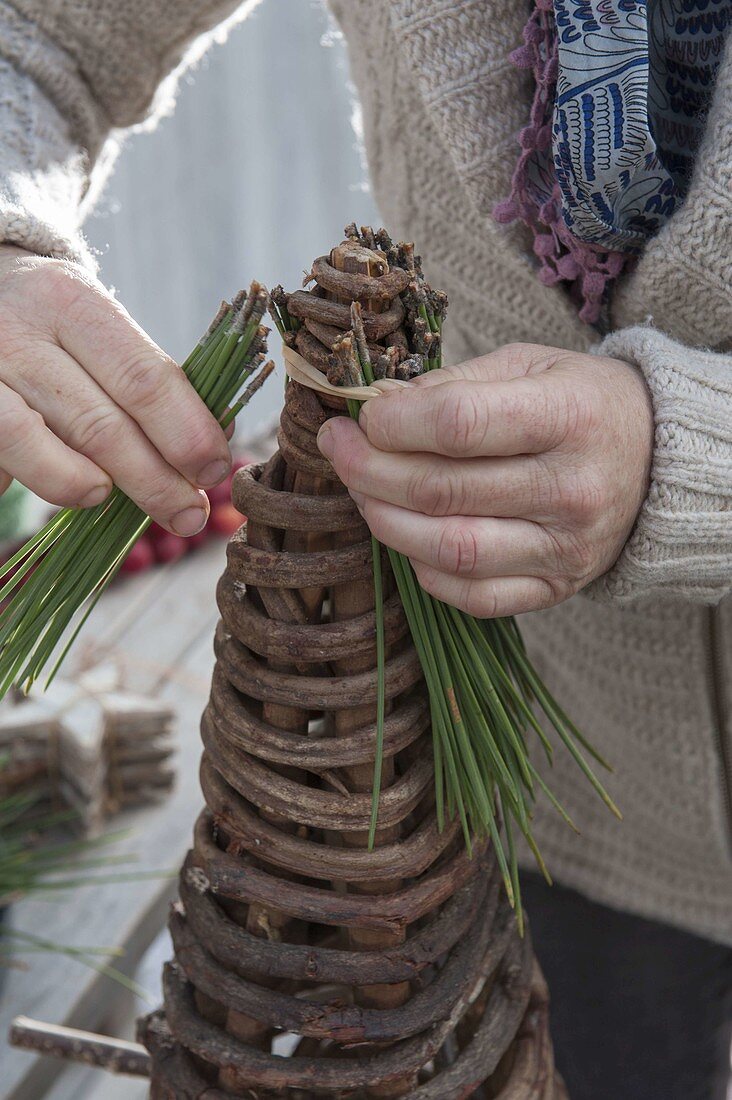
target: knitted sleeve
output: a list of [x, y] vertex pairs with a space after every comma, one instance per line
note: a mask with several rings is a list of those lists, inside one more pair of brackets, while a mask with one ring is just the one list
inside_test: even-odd
[[655, 436], [650, 488], [628, 542], [611, 570], [584, 590], [593, 598], [624, 601], [646, 596], [675, 596], [706, 603], [715, 603], [732, 591], [732, 355], [687, 348], [650, 327], [638, 325], [612, 333], [600, 344], [599, 353], [629, 361], [642, 372], [651, 393], [655, 419]]
[[208, 46], [212, 28], [231, 15], [228, 26], [256, 6], [257, 0], [140, 0], [0, 0], [0, 240], [40, 253], [79, 260], [94, 266], [79, 228], [94, 193], [112, 163], [116, 135], [144, 119], [158, 116], [172, 97], [177, 76]]

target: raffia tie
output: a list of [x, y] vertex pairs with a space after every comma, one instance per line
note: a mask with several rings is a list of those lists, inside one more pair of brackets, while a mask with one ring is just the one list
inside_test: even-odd
[[336, 386], [327, 381], [323, 374], [294, 349], [283, 343], [283, 354], [286, 372], [289, 377], [307, 388], [319, 393], [346, 399], [355, 399], [361, 401], [380, 396], [396, 387], [409, 387], [409, 382], [396, 379], [384, 379], [375, 381], [372, 385], [358, 386]]

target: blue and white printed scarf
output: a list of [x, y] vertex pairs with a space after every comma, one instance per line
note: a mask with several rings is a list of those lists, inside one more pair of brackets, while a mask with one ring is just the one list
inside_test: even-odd
[[496, 206], [495, 215], [502, 222], [520, 219], [532, 229], [540, 279], [547, 284], [565, 282], [580, 306], [580, 317], [592, 324], [598, 320], [607, 287], [673, 213], [686, 194], [732, 17], [732, 0], [534, 0], [534, 9], [524, 32], [524, 45], [511, 55], [517, 65], [533, 70], [535, 90], [530, 119], [519, 136], [521, 150], [513, 177], [510, 198]]
[[562, 214], [569, 229], [577, 238], [611, 249], [636, 250], [671, 216], [686, 192], [694, 155], [700, 142], [714, 80], [732, 15], [731, 0], [554, 0], [559, 62], [554, 110], [552, 149], [557, 179], [562, 193]]

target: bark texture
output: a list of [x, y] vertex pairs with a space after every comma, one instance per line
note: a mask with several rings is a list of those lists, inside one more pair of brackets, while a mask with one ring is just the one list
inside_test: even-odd
[[[165, 1007], [141, 1022], [140, 1034], [152, 1057], [152, 1100], [212, 1100], [216, 1098], [409, 1097], [413, 1100], [563, 1100], [566, 1094], [554, 1070], [548, 1031], [548, 996], [527, 936], [520, 939], [489, 846], [467, 859], [457, 824], [437, 829], [429, 706], [421, 670], [384, 558], [387, 710], [378, 837], [373, 852], [367, 846], [376, 727], [375, 625], [370, 536], [351, 500], [316, 446], [316, 432], [328, 416], [342, 414], [342, 403], [288, 383], [277, 452], [267, 463], [238, 473], [233, 500], [249, 522], [229, 543], [227, 569], [217, 589], [221, 614], [210, 703], [203, 717], [201, 779], [206, 807], [196, 826], [194, 845], [180, 876], [180, 899], [170, 918], [176, 958], [164, 970]], [[368, 339], [391, 347], [402, 316], [403, 273], [390, 271], [383, 253], [353, 253], [315, 262], [316, 290], [289, 296], [290, 313], [312, 324], [299, 330], [298, 349], [306, 356], [318, 325], [349, 328], [348, 299], [361, 301]]]

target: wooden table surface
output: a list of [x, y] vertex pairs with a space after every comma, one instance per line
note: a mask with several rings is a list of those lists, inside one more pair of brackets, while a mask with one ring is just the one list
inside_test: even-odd
[[[212, 638], [218, 615], [215, 602], [215, 586], [225, 561], [225, 540], [213, 540], [179, 562], [119, 581], [101, 600], [69, 660], [70, 667], [114, 656], [123, 664], [125, 686], [168, 700], [177, 710], [177, 781], [174, 791], [163, 803], [116, 816], [111, 827], [127, 831], [110, 849], [134, 855], [133, 872], [161, 871], [161, 876], [66, 891], [45, 899], [28, 898], [10, 908], [10, 926], [68, 945], [121, 947], [125, 954], [111, 963], [130, 976], [135, 973], [142, 955], [163, 926], [176, 887], [174, 874], [190, 844], [191, 829], [202, 801], [198, 782], [199, 720], [207, 698], [213, 661]], [[23, 967], [7, 970], [0, 993], [0, 1094], [3, 1100], [39, 1100], [46, 1095], [65, 1064], [8, 1048], [7, 1035], [11, 1019], [20, 1013], [49, 1022], [109, 1032], [130, 1009], [130, 996], [121, 986], [65, 955], [34, 954], [21, 959]], [[271, 441], [247, 449], [257, 456], [271, 452]], [[113, 1080], [100, 1072], [100, 1096], [112, 1095], [103, 1088]], [[149, 1007], [137, 999], [136, 1012], [144, 1012]]]

